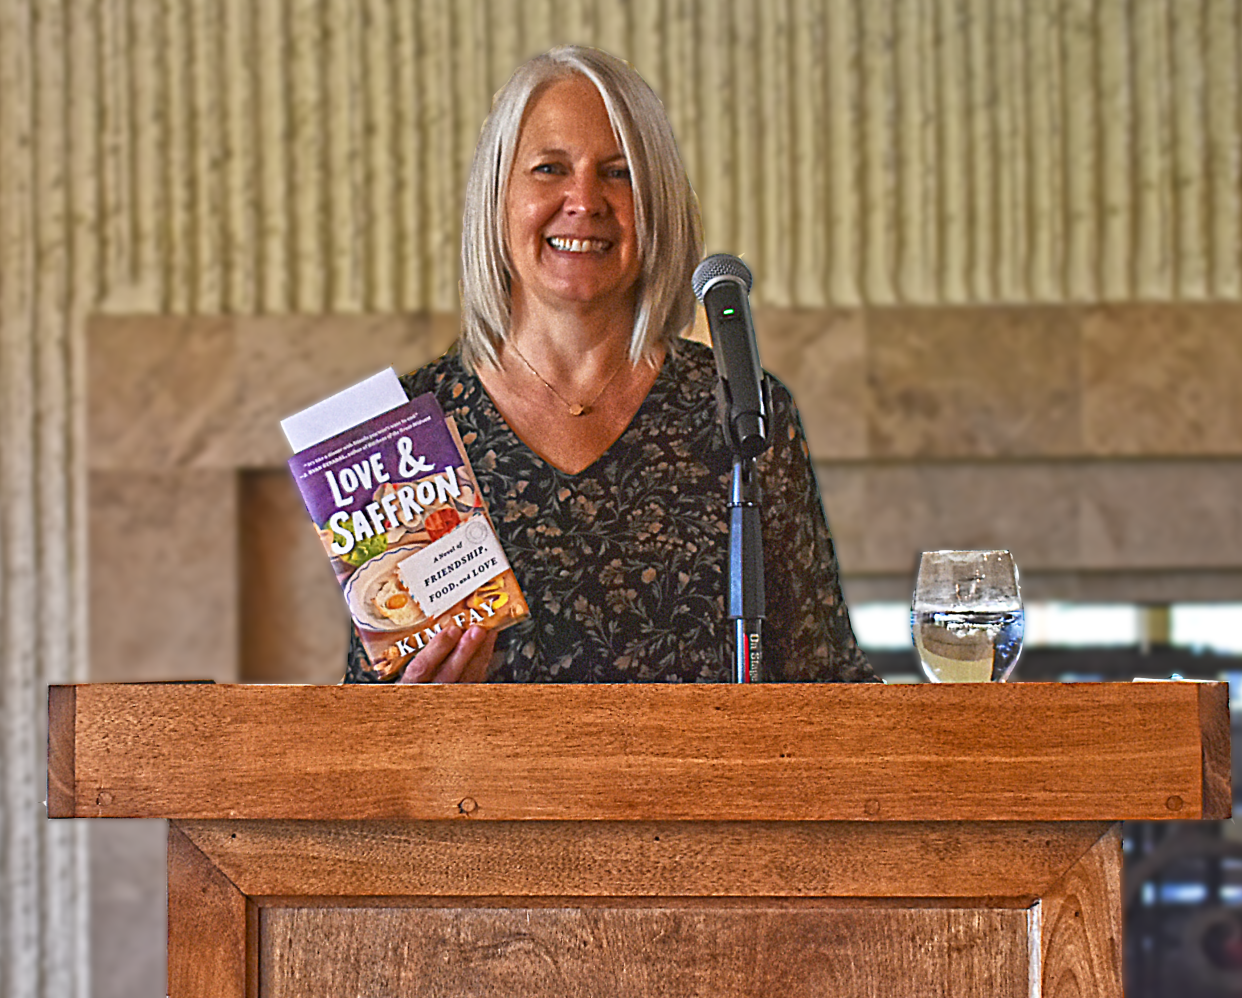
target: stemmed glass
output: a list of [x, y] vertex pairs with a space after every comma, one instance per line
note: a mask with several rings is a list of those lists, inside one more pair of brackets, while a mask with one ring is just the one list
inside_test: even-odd
[[931, 682], [1004, 682], [1012, 673], [1021, 650], [1024, 627], [1024, 616], [1016, 568], [1009, 551], [931, 551], [922, 554], [911, 610], [912, 634], [923, 670]]

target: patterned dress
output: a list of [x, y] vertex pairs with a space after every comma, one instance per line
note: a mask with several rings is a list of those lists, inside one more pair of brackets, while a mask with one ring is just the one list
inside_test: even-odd
[[[491, 682], [728, 682], [732, 666], [732, 627], [723, 607], [727, 576], [727, 506], [733, 462], [718, 421], [716, 367], [709, 347], [683, 340], [668, 355], [645, 401], [624, 433], [595, 463], [575, 475], [562, 472], [535, 455], [510, 429], [479, 382], [464, 369], [455, 350], [401, 380], [410, 398], [432, 391], [458, 427], [502, 543], [531, 609], [531, 617], [499, 634]], [[798, 414], [788, 390], [771, 380], [773, 444], [756, 464], [761, 485], [767, 615], [764, 625], [764, 670], [771, 681], [878, 681], [854, 637], [840, 589], [836, 559]], [[351, 641], [345, 682], [365, 682], [362, 650], [356, 634]]]

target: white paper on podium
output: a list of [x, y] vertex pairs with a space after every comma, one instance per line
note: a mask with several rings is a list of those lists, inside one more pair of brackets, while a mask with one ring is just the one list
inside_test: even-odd
[[388, 368], [367, 379], [281, 421], [281, 426], [294, 452], [297, 453], [407, 402], [407, 396], [392, 368]]

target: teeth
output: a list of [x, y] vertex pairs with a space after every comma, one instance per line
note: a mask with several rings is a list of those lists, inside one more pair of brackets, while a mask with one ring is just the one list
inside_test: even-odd
[[556, 250], [580, 253], [602, 251], [610, 247], [611, 243], [605, 240], [591, 239], [569, 239], [561, 237], [549, 237], [547, 241]]

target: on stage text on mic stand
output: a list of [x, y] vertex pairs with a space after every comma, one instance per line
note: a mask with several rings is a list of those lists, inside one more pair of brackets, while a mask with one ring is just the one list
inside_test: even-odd
[[707, 257], [695, 270], [692, 282], [695, 293], [705, 308], [722, 389], [721, 426], [733, 453], [733, 475], [729, 504], [729, 561], [728, 616], [735, 624], [734, 682], [762, 682], [762, 621], [766, 613], [760, 507], [760, 491], [754, 475], [754, 459], [769, 447], [769, 392], [759, 361], [748, 297], [752, 282], [751, 272], [741, 260], [725, 253]]

